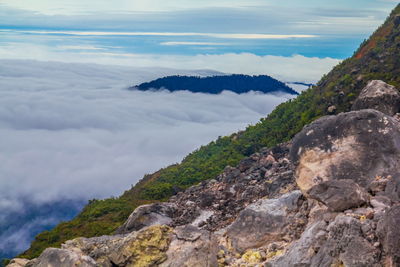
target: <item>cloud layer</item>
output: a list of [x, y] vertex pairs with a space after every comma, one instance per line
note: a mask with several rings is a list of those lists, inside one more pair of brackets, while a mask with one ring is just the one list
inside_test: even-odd
[[[143, 68], [152, 68], [159, 67], [181, 69], [212, 69], [220, 72], [229, 73], [239, 73], [253, 75], [266, 74], [283, 81], [317, 82], [322, 75], [330, 71], [332, 67], [338, 64], [341, 60], [330, 58], [307, 57], [299, 55], [295, 55], [290, 57], [274, 56], [269, 55], [265, 56], [260, 56], [249, 53], [206, 54], [192, 55], [168, 55], [146, 54], [122, 53], [115, 53], [100, 51], [92, 48], [89, 50], [76, 52], [66, 51], [61, 51], [51, 47], [36, 45], [31, 45], [12, 43], [8, 45], [0, 46], [0, 58], [18, 59], [47, 60], [54, 60], [66, 62], [96, 63], [108, 65], [139, 66]], [[28, 54], [24, 52], [28, 50], [32, 52]]]
[[5, 30], [0, 30], [0, 32], [8, 32], [29, 34], [48, 35], [58, 35], [81, 36], [145, 36], [167, 36], [194, 37], [192, 36], [208, 37], [226, 39], [279, 39], [302, 38], [314, 38], [318, 36], [312, 35], [288, 34], [261, 34], [229, 33], [210, 33], [178, 32], [136, 32], [102, 31], [60, 31], [38, 30], [11, 30], [7, 29]]
[[[237, 95], [228, 92], [218, 96], [187, 93], [152, 92], [126, 91], [125, 87], [150, 78], [155, 75], [148, 70], [140, 72], [131, 68], [90, 66], [76, 64], [40, 63], [25, 61], [5, 61], [1, 63], [5, 67], [0, 70], [0, 122], [1, 150], [0, 159], [3, 165], [0, 169], [2, 205], [10, 205], [6, 201], [13, 198], [19, 198], [29, 195], [33, 201], [44, 202], [58, 198], [80, 198], [105, 197], [119, 193], [147, 173], [180, 160], [183, 156], [200, 145], [208, 142], [217, 137], [243, 128], [247, 124], [256, 121], [284, 99], [280, 97], [251, 94]], [[162, 73], [153, 70], [158, 76]]]
[[[84, 201], [89, 199], [116, 196], [136, 182], [145, 174], [179, 161], [188, 153], [221, 135], [225, 135], [243, 128], [269, 113], [275, 106], [288, 98], [254, 93], [239, 95], [227, 92], [220, 95], [195, 94], [187, 92], [153, 92], [127, 91], [127, 86], [169, 74], [215, 74], [210, 71], [180, 71], [168, 69], [141, 69], [126, 67], [109, 67], [93, 65], [10, 60], [0, 60], [0, 164], [0, 229], [7, 229], [7, 238], [1, 238], [0, 251], [17, 240], [25, 240], [22, 247], [26, 247], [33, 230], [57, 222], [60, 218], [50, 212], [43, 223], [26, 211], [27, 202], [38, 209], [48, 203], [62, 203], [67, 200]], [[29, 217], [30, 221], [22, 227], [26, 230], [9, 228], [10, 216], [14, 218], [19, 213]]]

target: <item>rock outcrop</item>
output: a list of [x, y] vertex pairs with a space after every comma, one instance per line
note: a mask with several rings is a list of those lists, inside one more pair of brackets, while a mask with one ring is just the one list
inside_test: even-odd
[[295, 214], [297, 213], [300, 207], [300, 197], [302, 196], [300, 191], [294, 191], [275, 199], [262, 199], [248, 206], [241, 212], [237, 218], [227, 229], [226, 235], [231, 240], [233, 248], [237, 251], [242, 253], [248, 249], [260, 247], [260, 246], [271, 241], [280, 241], [290, 232], [287, 226], [292, 227], [296, 222]]
[[21, 267], [26, 266], [29, 262], [29, 260], [25, 259], [16, 258], [16, 259], [11, 260], [9, 264], [6, 266], [11, 267]]
[[352, 107], [352, 110], [373, 109], [380, 111], [390, 116], [394, 115], [400, 111], [400, 94], [396, 88], [382, 81], [378, 80], [374, 80], [369, 82], [365, 88], [361, 92], [359, 97], [357, 98]]
[[314, 186], [308, 191], [308, 195], [312, 198], [317, 200], [321, 202], [329, 208], [330, 210], [339, 212], [344, 211], [350, 208], [358, 207], [368, 202], [369, 198], [368, 193], [361, 187], [352, 180], [342, 179], [344, 180], [331, 180], [324, 182], [318, 184]]
[[39, 258], [29, 261], [15, 258], [9, 266], [96, 266], [111, 267], [115, 266], [210, 267], [214, 266], [293, 267], [301, 266], [322, 267], [400, 266], [400, 121], [390, 115], [396, 115], [398, 104], [394, 99], [394, 88], [386, 86], [382, 82], [372, 81], [366, 88], [355, 103], [354, 111], [321, 118], [304, 128], [292, 141], [270, 149], [265, 149], [241, 161], [237, 167], [228, 167], [215, 179], [203, 182], [175, 195], [167, 202], [141, 206], [134, 211], [124, 225], [120, 227], [115, 235], [91, 238], [80, 238], [68, 241], [58, 249], [46, 249]]
[[294, 138], [291, 153], [292, 160], [298, 166], [296, 170], [296, 181], [302, 192], [306, 194], [314, 186], [327, 181], [344, 179], [351, 180], [367, 190], [378, 177], [394, 176], [400, 169], [400, 126], [398, 121], [393, 118], [378, 111], [370, 109], [355, 111], [340, 114], [336, 116], [327, 116], [319, 119], [307, 126]]
[[180, 266], [184, 267], [201, 266], [218, 266], [218, 261], [217, 257], [218, 251], [218, 245], [214, 235], [210, 231], [203, 230], [191, 225], [177, 227], [174, 232], [174, 236], [167, 252], [167, 260], [160, 265], [162, 267], [171, 267]]
[[73, 266], [88, 267], [93, 267], [97, 266], [95, 261], [90, 257], [78, 251], [62, 249], [52, 248], [47, 248], [40, 256], [40, 257], [27, 264], [27, 266], [44, 267], [69, 267]]
[[119, 234], [128, 233], [139, 230], [145, 227], [155, 225], [166, 225], [172, 222], [172, 218], [175, 211], [176, 207], [167, 203], [156, 203], [154, 204], [144, 205], [139, 207], [131, 214], [127, 220], [121, 227], [117, 229], [116, 233]]
[[385, 266], [400, 266], [400, 226], [399, 228], [400, 222], [400, 204], [397, 204], [389, 209], [386, 213], [384, 217], [379, 221], [378, 228], [378, 235], [383, 248], [383, 252], [385, 256], [385, 260], [384, 262]]

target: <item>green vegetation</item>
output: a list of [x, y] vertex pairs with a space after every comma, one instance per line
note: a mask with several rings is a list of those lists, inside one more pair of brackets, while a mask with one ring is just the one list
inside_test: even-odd
[[0, 261], [0, 266], [7, 266], [10, 262], [10, 260], [8, 259], [4, 259]]
[[297, 95], [297, 92], [283, 83], [269, 76], [265, 75], [252, 76], [239, 74], [234, 74], [230, 75], [224, 75], [207, 77], [187, 76], [182, 76], [178, 75], [165, 77], [141, 84], [131, 88], [145, 91], [157, 89], [158, 90], [165, 88], [171, 91], [176, 91], [187, 90], [193, 92], [198, 92], [214, 94], [219, 94], [224, 90], [228, 90], [240, 94], [248, 92], [252, 90], [265, 93], [278, 92], [282, 92], [290, 94]]
[[332, 70], [329, 74], [324, 76], [316, 86], [304, 92], [295, 99], [279, 105], [267, 118], [241, 132], [225, 137], [221, 137], [217, 140], [189, 154], [181, 163], [170, 166], [150, 175], [146, 175], [140, 182], [118, 198], [91, 201], [79, 215], [71, 221], [62, 223], [52, 230], [44, 232], [37, 236], [30, 249], [20, 256], [30, 258], [38, 256], [46, 247], [58, 246], [66, 240], [81, 236], [89, 237], [113, 233], [138, 205], [165, 200], [176, 192], [184, 189], [201, 181], [215, 177], [219, 173], [228, 165], [236, 165], [242, 158], [251, 154], [265, 146], [273, 146], [281, 142], [288, 141], [306, 125], [319, 117], [328, 114], [327, 108], [334, 105], [337, 112], [348, 111], [357, 95], [370, 79], [380, 79], [400, 88], [400, 29], [399, 24], [400, 4], [393, 12], [384, 25], [380, 27], [368, 41], [364, 42], [352, 58], [346, 60]]

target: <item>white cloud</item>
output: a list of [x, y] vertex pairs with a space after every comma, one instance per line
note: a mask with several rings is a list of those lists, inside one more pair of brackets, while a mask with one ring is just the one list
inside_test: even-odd
[[359, 8], [365, 6], [375, 8], [383, 8], [384, 3], [394, 3], [399, 1], [391, 0], [354, 0], [350, 1], [340, 0], [335, 1], [305, 0], [292, 0], [282, 1], [278, 3], [272, 0], [206, 0], [201, 1], [183, 0], [171, 0], [167, 1], [161, 0], [116, 0], [111, 2], [107, 0], [69, 0], [68, 2], [61, 0], [1, 0], [0, 4], [6, 5], [11, 7], [40, 13], [48, 15], [61, 15], [84, 14], [104, 12], [124, 13], [133, 12], [165, 12], [179, 10], [215, 8], [239, 8], [254, 7], [259, 8], [261, 7], [273, 9], [277, 7], [281, 7], [299, 9], [304, 9], [316, 7], [328, 7]]
[[[289, 97], [251, 93], [239, 95], [227, 92], [217, 95], [185, 93], [127, 91], [126, 87], [161, 76], [175, 74], [204, 75], [217, 73], [210, 71], [182, 71], [170, 69], [154, 68], [143, 69], [119, 66], [105, 66], [90, 64], [77, 64], [54, 62], [40, 62], [24, 60], [0, 60], [0, 156], [0, 237], [0, 254], [20, 252], [26, 248], [33, 235], [48, 225], [52, 225], [71, 216], [71, 203], [119, 195], [146, 174], [181, 160], [186, 154], [220, 136], [235, 132], [267, 115], [274, 107]], [[27, 214], [27, 202], [39, 212], [49, 202], [49, 213], [38, 215], [33, 211]], [[9, 218], [29, 218], [29, 222], [19, 219], [15, 222]], [[51, 205], [62, 202], [60, 209]]]
[[[10, 43], [7, 45], [0, 46], [0, 58], [7, 59], [20, 59], [47, 60], [69, 62], [94, 63], [109, 65], [116, 65], [146, 67], [151, 68], [158, 67], [180, 69], [210, 69], [227, 73], [238, 73], [255, 75], [258, 74], [266, 74], [284, 81], [316, 82], [334, 66], [341, 60], [329, 58], [306, 57], [299, 55], [295, 55], [290, 57], [272, 56], [260, 56], [249, 53], [234, 54], [236, 53], [221, 54], [179, 55], [166, 55], [121, 53], [97, 50], [78, 52], [75, 50], [63, 50], [46, 46], [32, 45], [16, 43]], [[31, 51], [27, 55], [26, 51]]]
[[104, 50], [105, 48], [98, 47], [94, 46], [84, 45], [65, 45], [63, 46], [58, 46], [59, 49], [66, 50]]
[[225, 46], [229, 45], [228, 43], [224, 43], [208, 42], [182, 42], [173, 41], [169, 42], [161, 42], [160, 45], [171, 46], [223, 46], [221, 45]]
[[[99, 1], [89, 0], [82, 1], [74, 0], [69, 1], [55, 0], [0, 0], [0, 24], [4, 27], [8, 24], [11, 28], [28, 29], [49, 29], [105, 31], [107, 30], [125, 32], [162, 32], [245, 33], [265, 33], [277, 35], [316, 35], [326, 37], [333, 35], [346, 38], [353, 37], [361, 38], [366, 37], [381, 24], [395, 4], [391, 2], [356, 0], [349, 1], [339, 0], [335, 1], [305, 0], [272, 1], [262, 0], [246, 1], [210, 0], [200, 1], [178, 0], [167, 1], [155, 0], [135, 1], [125, 0], [109, 1], [103, 0]], [[63, 14], [58, 17], [53, 14]]]
[[0, 215], [0, 258], [6, 257], [8, 258], [13, 257], [18, 254], [27, 249], [33, 238], [38, 233], [49, 229], [61, 221], [68, 220], [82, 208], [84, 202], [66, 201], [53, 203], [46, 205], [36, 205], [26, 198], [25, 201], [21, 200], [22, 208], [12, 213], [12, 209], [2, 208], [2, 211]]
[[195, 36], [206, 37], [220, 38], [227, 39], [279, 39], [302, 38], [314, 38], [318, 36], [314, 35], [288, 34], [255, 34], [233, 33], [208, 33], [178, 32], [136, 32], [100, 31], [59, 31], [37, 30], [19, 30], [1, 29], [0, 32], [14, 33], [42, 34], [44, 35], [59, 34], [77, 36], [168, 36], [191, 37]]
[[60, 199], [89, 199], [95, 197], [106, 197], [119, 194], [133, 184], [145, 174], [180, 160], [189, 152], [221, 135], [229, 134], [243, 128], [250, 123], [254, 123], [271, 111], [273, 107], [283, 101], [285, 97], [262, 95], [252, 93], [241, 95], [226, 92], [220, 95], [193, 94], [188, 92], [177, 93], [128, 91], [120, 87], [154, 76], [149, 70], [140, 72], [136, 69], [117, 67], [106, 67], [75, 64], [51, 63], [24, 61], [3, 61], [0, 73], [0, 163], [0, 202], [3, 208], [11, 208], [10, 202], [28, 198], [37, 204]]
[[234, 1], [226, 0], [221, 0], [217, 1], [209, 0], [198, 1], [178, 0], [171, 0], [167, 1], [161, 0], [137, 0], [133, 1], [129, 0], [119, 0], [111, 2], [107, 0], [87, 0], [83, 1], [77, 0], [69, 0], [68, 2], [61, 0], [2, 0], [1, 3], [14, 8], [28, 10], [48, 15], [60, 15], [83, 14], [98, 12], [120, 12], [124, 13], [129, 12], [152, 12], [159, 11], [164, 12], [166, 11], [187, 9], [217, 7], [242, 7], [259, 5], [264, 2], [261, 0]]

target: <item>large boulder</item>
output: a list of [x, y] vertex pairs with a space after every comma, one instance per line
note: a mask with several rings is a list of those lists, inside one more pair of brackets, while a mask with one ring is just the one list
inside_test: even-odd
[[400, 204], [397, 204], [387, 211], [383, 219], [379, 222], [377, 231], [385, 253], [386, 259], [385, 266], [391, 267], [395, 267], [400, 266], [400, 226], [399, 228], [400, 222]]
[[231, 241], [234, 248], [239, 252], [243, 252], [251, 248], [256, 248], [260, 246], [268, 244], [268, 242], [279, 241], [284, 237], [286, 233], [285, 229], [288, 224], [294, 223], [288, 215], [298, 209], [299, 200], [302, 195], [300, 191], [294, 191], [284, 195], [277, 199], [262, 199], [253, 204], [250, 205], [241, 212], [238, 217], [227, 229], [226, 235]]
[[191, 225], [185, 225], [187, 226], [177, 227], [174, 232], [174, 236], [167, 252], [167, 260], [160, 265], [160, 267], [173, 267], [177, 266], [184, 267], [203, 267], [218, 266], [217, 256], [218, 252], [218, 246], [213, 234], [207, 231], [203, 230]]
[[378, 80], [374, 80], [369, 82], [365, 88], [361, 92], [359, 96], [354, 103], [351, 110], [374, 109], [380, 111], [388, 115], [392, 116], [400, 111], [400, 94], [397, 89], [393, 86], [389, 85], [382, 81]]
[[[310, 225], [305, 230], [301, 236], [300, 239], [292, 243], [290, 247], [287, 250], [282, 256], [272, 260], [265, 266], [272, 267], [300, 266], [310, 266], [313, 258], [319, 250], [323, 245], [326, 240], [327, 236], [326, 227], [327, 229], [327, 225], [324, 221], [319, 221]], [[327, 266], [331, 267], [332, 259], [328, 259], [324, 261], [329, 264]], [[319, 265], [321, 266], [325, 264]]]
[[8, 267], [25, 267], [30, 261], [27, 259], [19, 258], [15, 258], [14, 260], [13, 258], [7, 266]]
[[385, 195], [390, 198], [393, 202], [400, 202], [400, 174], [395, 174], [397, 175], [389, 176], [387, 179], [387, 183], [385, 187], [385, 191], [384, 195]]
[[96, 261], [96, 266], [107, 267], [118, 266], [139, 267], [156, 266], [167, 260], [167, 251], [172, 238], [172, 228], [164, 225], [149, 226], [137, 232], [133, 232], [127, 235], [119, 235], [90, 238], [80, 238], [66, 242], [62, 247], [66, 251], [80, 251], [84, 254], [89, 256]]
[[269, 262], [266, 266], [275, 267], [300, 266], [309, 266], [328, 267], [337, 266], [356, 267], [367, 266], [376, 267], [381, 266], [379, 259], [380, 253], [379, 249], [374, 246], [364, 237], [363, 229], [363, 224], [358, 220], [348, 216], [339, 215], [328, 225], [323, 221], [316, 222], [308, 226], [299, 239], [290, 245], [282, 256]]
[[400, 170], [400, 127], [398, 122], [391, 117], [378, 111], [369, 109], [344, 113], [334, 116], [327, 116], [319, 119], [304, 128], [294, 139], [290, 154], [292, 160], [296, 165], [296, 182], [305, 195], [314, 186], [330, 180], [352, 180], [363, 188], [367, 189], [371, 183], [380, 177], [392, 176]]
[[211, 232], [200, 229], [192, 225], [186, 225], [173, 229], [164, 225], [156, 225], [144, 228], [142, 230], [124, 235], [105, 236], [90, 238], [79, 238], [68, 241], [62, 245], [62, 251], [74, 252], [79, 251], [82, 255], [86, 255], [95, 261], [96, 266], [103, 267], [123, 266], [134, 267], [160, 266], [165, 267], [184, 266], [191, 267], [201, 267], [218, 266], [217, 262], [218, 246], [216, 240]]
[[88, 256], [83, 254], [76, 250], [75, 251], [63, 249], [51, 248], [47, 248], [40, 256], [40, 257], [25, 266], [34, 267], [69, 267], [73, 266], [80, 267], [97, 267], [96, 262], [92, 258]]
[[369, 201], [369, 196], [367, 192], [361, 187], [351, 180], [330, 180], [321, 183], [313, 187], [308, 191], [308, 195], [312, 198], [317, 200], [321, 202], [327, 206], [330, 210], [340, 212], [351, 208], [358, 207], [364, 204]]
[[337, 262], [341, 262], [344, 266], [351, 267], [369, 266], [374, 267], [382, 266], [379, 261], [380, 251], [366, 237], [365, 229], [368, 225], [371, 229], [370, 221], [363, 222], [350, 216], [338, 215], [332, 223], [331, 222], [327, 228], [328, 234], [328, 238], [313, 260], [312, 266], [322, 266], [321, 262], [325, 262], [333, 257]]
[[116, 233], [119, 234], [128, 233], [133, 231], [137, 231], [145, 227], [156, 225], [166, 225], [171, 223], [175, 210], [175, 206], [169, 203], [154, 203], [156, 204], [143, 205], [135, 209], [124, 224], [119, 228], [117, 229]]
[[96, 261], [97, 266], [102, 267], [111, 267], [117, 263], [112, 262], [110, 257], [112, 250], [123, 247], [122, 243], [123, 244], [128, 244], [133, 241], [135, 237], [134, 233], [124, 236], [117, 235], [113, 236], [105, 236], [89, 238], [78, 238], [71, 240], [67, 241], [60, 247], [65, 250], [76, 251], [80, 251], [86, 255], [90, 256], [92, 258]]

